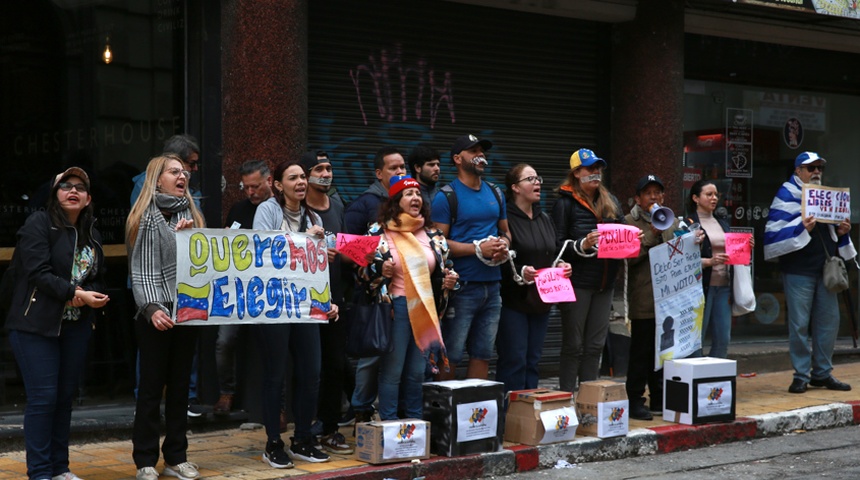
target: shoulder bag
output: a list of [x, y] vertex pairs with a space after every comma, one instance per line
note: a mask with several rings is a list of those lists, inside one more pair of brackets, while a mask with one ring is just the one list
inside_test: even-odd
[[380, 356], [391, 352], [394, 346], [391, 340], [391, 329], [393, 321], [393, 315], [392, 304], [381, 300], [377, 295], [365, 301], [348, 306], [344, 315], [348, 330], [346, 350], [348, 355], [359, 358]]
[[831, 292], [838, 293], [843, 291], [849, 288], [849, 279], [846, 266], [842, 258], [837, 255], [831, 256], [828, 251], [820, 230], [819, 235], [827, 257], [823, 270], [823, 279], [825, 287]]

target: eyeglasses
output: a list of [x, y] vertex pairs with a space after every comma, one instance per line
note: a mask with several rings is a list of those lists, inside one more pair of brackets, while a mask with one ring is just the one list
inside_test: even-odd
[[86, 185], [82, 183], [75, 183], [75, 184], [67, 182], [61, 182], [58, 188], [66, 192], [70, 191], [73, 187], [77, 192], [81, 192], [85, 193], [89, 191]]
[[810, 173], [817, 171], [823, 172], [825, 170], [825, 166], [823, 165], [803, 165], [804, 168]]
[[529, 177], [525, 177], [518, 180], [517, 183], [525, 181], [527, 181], [532, 184], [542, 184], [543, 180], [541, 176], [527, 176]]
[[164, 171], [167, 173], [173, 176], [178, 178], [181, 175], [185, 177], [186, 179], [190, 179], [191, 174], [189, 171], [180, 169], [178, 168], [174, 168]]

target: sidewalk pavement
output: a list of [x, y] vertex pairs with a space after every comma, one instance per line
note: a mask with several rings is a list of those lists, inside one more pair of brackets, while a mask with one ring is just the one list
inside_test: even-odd
[[[860, 424], [860, 363], [854, 359], [852, 363], [836, 364], [833, 375], [855, 387], [854, 391], [840, 392], [811, 387], [805, 394], [788, 394], [787, 389], [792, 379], [792, 371], [761, 373], [738, 370], [736, 407], [737, 419], [733, 422], [696, 426], [668, 423], [657, 417], [652, 421], [631, 420], [629, 434], [625, 437], [602, 439], [580, 435], [572, 442], [534, 447], [505, 443], [502, 451], [461, 457], [435, 457], [421, 462], [371, 466], [347, 456], [332, 455], [331, 462], [314, 464], [297, 462], [294, 469], [275, 470], [260, 461], [265, 441], [264, 431], [257, 423], [219, 431], [199, 432], [194, 424], [190, 425], [188, 459], [200, 466], [201, 477], [211, 480], [230, 479], [270, 479], [300, 476], [304, 480], [313, 480], [331, 478], [365, 480], [382, 478], [441, 480], [507, 475], [522, 471], [551, 468], [561, 460], [574, 464], [669, 452], [749, 439], [842, 426]], [[135, 478], [135, 470], [131, 457], [132, 444], [127, 433], [117, 435], [124, 439], [81, 443], [75, 439], [82, 427], [76, 419], [71, 456], [71, 470], [85, 480], [110, 480]], [[25, 453], [19, 449], [0, 454], [0, 479], [26, 477]], [[0, 426], [0, 435], [22, 427], [7, 415]], [[353, 443], [352, 427], [345, 427], [340, 431]], [[118, 407], [117, 416], [130, 415], [126, 407]], [[98, 430], [110, 430], [109, 425], [89, 425]], [[550, 386], [558, 379], [548, 379], [542, 383]], [[282, 436], [289, 445], [288, 433]]]

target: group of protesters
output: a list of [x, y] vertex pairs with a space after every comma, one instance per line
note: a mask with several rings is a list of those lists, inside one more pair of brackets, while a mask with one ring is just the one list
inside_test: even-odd
[[[458, 378], [489, 379], [491, 359], [497, 358], [495, 377], [509, 391], [536, 388], [552, 303], [543, 302], [534, 282], [541, 270], [553, 267], [571, 281], [576, 301], [559, 303], [562, 331], [559, 387], [574, 393], [581, 382], [598, 379], [617, 277], [625, 261], [598, 256], [601, 223], [625, 223], [639, 228], [640, 255], [628, 260], [628, 296], [631, 339], [627, 385], [632, 418], [648, 420], [662, 408], [662, 374], [654, 369], [655, 317], [648, 250], [671, 240], [684, 224], [700, 223], [695, 242], [700, 245], [705, 301], [703, 333], [711, 336], [711, 356], [726, 357], [731, 327], [731, 273], [726, 267], [725, 235], [729, 224], [714, 214], [719, 200], [718, 184], [709, 180], [698, 181], [690, 190], [690, 212], [664, 229], [652, 224], [653, 207], [664, 204], [664, 182], [650, 172], [637, 181], [633, 208], [627, 215], [603, 181], [607, 162], [585, 147], [574, 152], [550, 212], [540, 209], [544, 180], [532, 165], [519, 163], [505, 173], [503, 188], [484, 179], [493, 143], [467, 134], [454, 140], [449, 157], [457, 178], [439, 187], [441, 156], [432, 147], [418, 146], [407, 156], [391, 146], [380, 149], [374, 157], [375, 182], [347, 206], [334, 189], [332, 162], [321, 149], [272, 165], [263, 160], [249, 160], [238, 170], [246, 197], [231, 208], [225, 227], [303, 234], [321, 240], [338, 233], [379, 236], [378, 245], [361, 267], [330, 244], [327, 253], [331, 296], [324, 323], [250, 324], [263, 369], [262, 416], [267, 441], [261, 460], [275, 468], [292, 468], [293, 461], [326, 462], [331, 454], [350, 454], [354, 448], [340, 431], [344, 394], [356, 422], [369, 421], [377, 414], [381, 420], [422, 417], [422, 382]], [[68, 454], [71, 409], [92, 328], [93, 311], [106, 305], [103, 248], [94, 220], [89, 176], [75, 166], [55, 176], [46, 210], [33, 213], [21, 229], [12, 266], [19, 276], [6, 326], [26, 386], [25, 436], [29, 479], [81, 480], [70, 471]], [[169, 140], [164, 153], [152, 159], [136, 181], [126, 231], [131, 290], [137, 307], [134, 322], [139, 352], [132, 454], [139, 480], [157, 480], [159, 449], [164, 461], [162, 474], [188, 480], [200, 477], [198, 466], [187, 459], [187, 421], [197, 413], [195, 362], [198, 328], [179, 326], [173, 317], [177, 278], [176, 231], [206, 226], [190, 178], [201, 158], [194, 138], [185, 135]], [[833, 378], [831, 358], [838, 320], [834, 295], [821, 286], [821, 267], [827, 255], [855, 256], [847, 221], [831, 226], [800, 215], [798, 193], [804, 183], [820, 184], [825, 160], [811, 151], [796, 158], [794, 173], [775, 198], [764, 237], [766, 258], [779, 260], [789, 300], [788, 319], [792, 362], [796, 373], [789, 392], [802, 394], [809, 385], [847, 391], [851, 387]], [[349, 320], [345, 306], [363, 296], [392, 305], [391, 350], [383, 355], [358, 358], [354, 373], [345, 352]], [[219, 325], [216, 349], [220, 396], [213, 409], [216, 415], [230, 414], [236, 393], [236, 346], [240, 325]], [[286, 429], [285, 404], [290, 406], [295, 429], [288, 448], [280, 436]], [[285, 375], [291, 366], [296, 380], [291, 399], [283, 399]], [[165, 437], [159, 446], [162, 399], [164, 404]]]

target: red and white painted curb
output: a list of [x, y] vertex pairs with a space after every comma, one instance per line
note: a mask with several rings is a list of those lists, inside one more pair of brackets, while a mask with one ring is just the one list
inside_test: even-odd
[[630, 430], [627, 436], [602, 439], [591, 437], [580, 437], [571, 442], [536, 446], [515, 446], [491, 453], [459, 457], [435, 457], [421, 462], [359, 467], [303, 476], [302, 478], [312, 480], [333, 478], [355, 480], [405, 479], [448, 480], [508, 475], [519, 472], [552, 468], [561, 460], [574, 464], [672, 452], [737, 441], [781, 435], [801, 430], [815, 430], [860, 424], [860, 400], [803, 408], [789, 411], [738, 418], [732, 422], [692, 426], [677, 424]]

